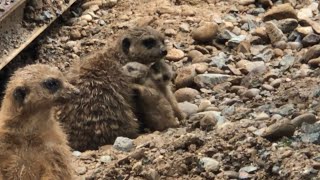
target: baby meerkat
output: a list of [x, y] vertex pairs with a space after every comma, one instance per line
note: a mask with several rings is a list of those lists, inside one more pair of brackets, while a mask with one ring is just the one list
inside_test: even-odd
[[149, 64], [163, 58], [167, 52], [164, 43], [164, 39], [162, 35], [154, 29], [147, 27], [129, 29], [121, 36], [115, 46], [104, 49], [98, 52], [94, 52], [90, 55], [81, 59], [81, 62], [73, 64], [67, 75], [74, 85], [80, 89], [81, 93], [79, 98], [72, 99], [70, 102], [60, 107], [58, 111], [58, 117], [64, 126], [69, 136], [69, 141], [72, 148], [80, 151], [96, 149], [103, 145], [114, 143], [115, 139], [119, 136], [134, 138], [138, 136], [139, 126], [133, 107], [133, 96], [131, 86], [133, 82], [131, 77], [125, 75], [121, 68], [122, 65], [128, 62], [139, 62], [143, 64]]
[[177, 102], [171, 90], [170, 84], [172, 77], [172, 72], [170, 66], [165, 63], [163, 59], [153, 64], [148, 68], [148, 67], [138, 63], [129, 63], [123, 67], [125, 72], [135, 79], [136, 84], [133, 84], [133, 89], [135, 93], [135, 106], [136, 114], [138, 118], [142, 123], [142, 125], [151, 130], [164, 130], [170, 127], [177, 127], [178, 124], [175, 118], [176, 116], [180, 121], [185, 117], [178, 107]]
[[37, 179], [64, 180], [69, 180], [73, 178], [71, 166], [71, 153], [68, 145], [66, 136], [59, 124], [53, 117], [53, 107], [58, 104], [66, 102], [73, 97], [73, 95], [79, 93], [79, 90], [70, 84], [58, 69], [47, 65], [36, 64], [30, 65], [16, 71], [9, 80], [5, 93], [0, 113], [0, 179], [9, 180], [33, 180]]

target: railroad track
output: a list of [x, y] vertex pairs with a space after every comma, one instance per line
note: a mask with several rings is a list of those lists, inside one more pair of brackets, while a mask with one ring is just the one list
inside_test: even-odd
[[[38, 25], [31, 29], [23, 26], [24, 14], [27, 0], [0, 0], [0, 71], [4, 67], [11, 61], [24, 49], [37, 37], [55, 21], [60, 15], [53, 15], [48, 22]], [[69, 0], [62, 8], [59, 14], [63, 14], [76, 0]]]

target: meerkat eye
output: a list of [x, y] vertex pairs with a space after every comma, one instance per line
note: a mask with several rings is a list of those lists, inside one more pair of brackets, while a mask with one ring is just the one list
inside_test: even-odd
[[156, 40], [152, 38], [149, 38], [142, 41], [142, 42], [144, 46], [148, 49], [150, 49], [156, 46], [157, 41]]
[[166, 74], [163, 75], [163, 80], [165, 81], [169, 81], [170, 80], [170, 76]]
[[43, 86], [46, 88], [52, 93], [56, 92], [61, 86], [61, 82], [57, 79], [53, 78], [49, 78], [51, 79], [48, 79], [43, 82]]
[[25, 87], [17, 87], [14, 91], [13, 95], [15, 100], [20, 104], [22, 104], [24, 101], [29, 91], [29, 89]]
[[129, 53], [129, 49], [131, 45], [131, 43], [129, 39], [130, 38], [124, 38], [122, 41], [122, 51], [126, 54], [128, 54]]

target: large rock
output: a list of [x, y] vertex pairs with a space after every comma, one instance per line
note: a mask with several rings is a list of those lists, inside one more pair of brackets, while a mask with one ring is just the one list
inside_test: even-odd
[[270, 140], [276, 140], [281, 138], [285, 136], [288, 137], [289, 137], [293, 136], [296, 127], [287, 119], [283, 119], [273, 124], [266, 128], [267, 129], [263, 132], [262, 136]]
[[196, 90], [191, 88], [180, 88], [182, 89], [178, 89], [174, 94], [178, 102], [180, 102], [189, 101], [189, 102], [194, 100], [196, 97], [196, 96], [200, 95], [199, 91]]
[[190, 65], [190, 66], [183, 67], [177, 71], [177, 76], [175, 80], [175, 84], [177, 88], [192, 86], [190, 85], [194, 84], [194, 78], [197, 74], [194, 66]]
[[317, 120], [315, 115], [310, 113], [305, 113], [307, 114], [303, 114], [294, 118], [291, 122], [293, 124], [297, 127], [301, 126], [303, 124], [301, 123], [306, 123], [311, 124], [315, 123]]
[[272, 7], [271, 9], [266, 12], [263, 18], [263, 21], [278, 20], [290, 18], [297, 19], [297, 14], [292, 6], [288, 3], [284, 4], [283, 4]]
[[210, 22], [206, 22], [205, 24], [197, 28], [192, 31], [192, 37], [195, 41], [204, 42], [208, 42], [213, 40], [217, 34], [218, 30], [218, 25], [216, 23]]

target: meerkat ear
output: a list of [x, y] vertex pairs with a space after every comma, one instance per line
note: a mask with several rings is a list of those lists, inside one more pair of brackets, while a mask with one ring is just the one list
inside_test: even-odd
[[13, 95], [14, 99], [20, 106], [23, 105], [24, 102], [27, 95], [29, 91], [28, 88], [24, 87], [18, 87], [14, 90]]
[[131, 45], [131, 42], [129, 38], [127, 37], [123, 39], [121, 45], [122, 43], [122, 51], [127, 55], [129, 53], [129, 49]]

